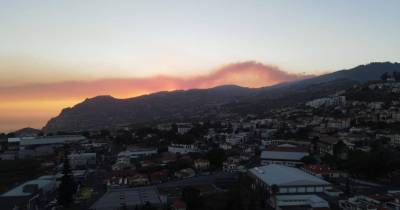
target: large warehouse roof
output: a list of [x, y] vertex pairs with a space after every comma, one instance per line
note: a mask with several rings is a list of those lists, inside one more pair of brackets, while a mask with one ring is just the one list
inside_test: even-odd
[[116, 210], [121, 209], [122, 206], [126, 205], [128, 208], [137, 206], [139, 207], [144, 205], [148, 202], [154, 205], [159, 205], [163, 202], [156, 187], [140, 187], [138, 188], [132, 188], [114, 189], [108, 192], [95, 203], [90, 209], [97, 210]]
[[83, 136], [77, 135], [61, 135], [57, 136], [50, 136], [31, 138], [21, 138], [20, 143], [21, 146], [28, 146], [39, 145], [58, 144], [63, 144], [67, 143], [78, 142], [86, 140], [87, 139]]
[[318, 185], [330, 185], [330, 183], [322, 179], [307, 173], [297, 168], [290, 167], [279, 165], [272, 164], [266, 166], [258, 167], [250, 169], [250, 173], [257, 177], [265, 183], [269, 185], [288, 186], [305, 186], [309, 185], [313, 186]]

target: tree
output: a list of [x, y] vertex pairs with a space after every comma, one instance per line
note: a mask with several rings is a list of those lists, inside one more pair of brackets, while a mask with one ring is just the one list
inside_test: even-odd
[[315, 164], [317, 163], [317, 159], [313, 156], [311, 155], [307, 155], [309, 156], [304, 156], [301, 160], [303, 163], [308, 164]]
[[386, 71], [385, 73], [381, 75], [381, 80], [386, 81], [388, 79], [389, 75]]
[[146, 202], [146, 204], [140, 209], [145, 210], [156, 210], [157, 208], [153, 206], [148, 202]]
[[277, 209], [277, 202], [276, 195], [279, 191], [279, 187], [278, 186], [274, 184], [274, 185], [271, 186], [271, 193], [273, 197], [274, 201], [274, 208]]
[[67, 157], [68, 155], [68, 151], [66, 150], [64, 155], [63, 164], [63, 176], [62, 176], [60, 185], [58, 189], [57, 199], [59, 204], [65, 207], [69, 207], [73, 202], [73, 198], [75, 191], [75, 184], [70, 166], [69, 161]]
[[334, 156], [338, 159], [345, 159], [347, 155], [346, 156], [347, 150], [347, 148], [343, 141], [340, 141], [333, 146], [333, 150]]
[[207, 153], [206, 158], [210, 161], [210, 165], [215, 168], [221, 168], [222, 166], [223, 161], [227, 158], [226, 157], [225, 151], [219, 148], [214, 148]]
[[187, 210], [192, 210], [201, 209], [201, 204], [200, 191], [192, 187], [187, 187], [183, 189], [182, 195], [182, 199], [187, 205]]
[[395, 72], [397, 71], [393, 72], [393, 76], [395, 80], [396, 81], [400, 81], [400, 72]]

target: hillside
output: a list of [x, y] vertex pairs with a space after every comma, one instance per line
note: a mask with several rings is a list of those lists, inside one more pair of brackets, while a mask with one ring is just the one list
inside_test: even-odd
[[212, 117], [218, 117], [224, 115], [260, 114], [274, 108], [291, 105], [334, 93], [340, 90], [346, 89], [357, 83], [373, 80], [379, 80], [381, 75], [386, 72], [400, 71], [400, 63], [374, 63], [358, 66], [352, 69], [339, 71], [309, 79], [302, 81], [261, 88], [247, 88], [231, 85], [222, 86], [208, 89], [204, 89], [180, 90], [168, 92], [162, 92], [126, 99], [117, 99], [110, 96], [100, 96], [86, 100], [78, 104], [71, 108], [67, 108], [61, 111], [60, 115], [50, 120], [43, 129], [45, 132], [63, 131], [94, 130], [104, 128], [110, 128], [122, 125], [164, 121], [181, 121], [191, 119], [198, 119]]

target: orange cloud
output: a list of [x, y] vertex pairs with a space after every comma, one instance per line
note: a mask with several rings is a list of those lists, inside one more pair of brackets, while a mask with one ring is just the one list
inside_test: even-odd
[[[3, 120], [0, 123], [0, 130], [4, 130], [4, 126], [8, 127], [6, 118], [13, 122], [13, 126], [17, 124], [16, 120], [19, 119], [24, 126], [36, 126], [45, 123], [45, 119], [56, 115], [58, 111], [67, 106], [71, 106], [88, 97], [93, 97], [99, 95], [111, 95], [115, 97], [122, 98], [132, 97], [158, 91], [182, 89], [201, 88], [207, 88], [227, 84], [234, 84], [247, 87], [257, 87], [268, 86], [280, 83], [302, 79], [310, 76], [304, 75], [290, 74], [275, 67], [252, 61], [244, 62], [234, 63], [223, 66], [206, 75], [183, 78], [171, 76], [158, 76], [143, 78], [112, 78], [89, 81], [70, 81], [50, 83], [34, 84], [23, 85], [11, 87], [0, 87], [0, 116]], [[22, 120], [21, 113], [24, 113], [26, 119]], [[29, 117], [36, 117], [33, 119], [40, 119], [40, 122], [33, 120]]]

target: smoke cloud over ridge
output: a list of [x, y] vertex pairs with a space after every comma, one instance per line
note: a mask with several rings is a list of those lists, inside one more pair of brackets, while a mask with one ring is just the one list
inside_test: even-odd
[[162, 75], [158, 76], [138, 78], [133, 77], [127, 78], [109, 78], [85, 81], [74, 80], [59, 82], [47, 83], [25, 84], [14, 86], [4, 87], [0, 87], [0, 125], [0, 130], [9, 130], [21, 127], [31, 126], [32, 127], [40, 127], [50, 118], [56, 115], [62, 108], [74, 105], [86, 98], [101, 95], [110, 95], [119, 98], [127, 98], [160, 91], [168, 91], [180, 89], [207, 88], [228, 84], [233, 84], [246, 87], [259, 87], [275, 85], [275, 84], [303, 79], [311, 76], [308, 75], [301, 75], [288, 73], [276, 67], [253, 61], [240, 62], [228, 64], [216, 69], [209, 74], [189, 77], [183, 77]]

